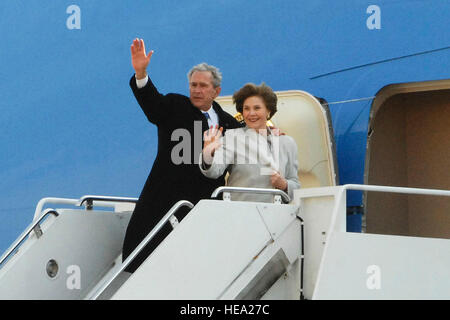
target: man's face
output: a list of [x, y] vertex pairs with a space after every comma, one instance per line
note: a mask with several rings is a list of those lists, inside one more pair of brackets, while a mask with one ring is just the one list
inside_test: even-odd
[[190, 95], [190, 100], [193, 105], [198, 108], [202, 110], [207, 111], [211, 106], [214, 99], [220, 94], [221, 88], [219, 87], [215, 88], [212, 81], [212, 74], [208, 71], [195, 71], [191, 76], [189, 81]]

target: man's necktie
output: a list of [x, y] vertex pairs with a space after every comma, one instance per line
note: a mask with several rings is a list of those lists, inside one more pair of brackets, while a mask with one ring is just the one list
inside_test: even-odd
[[209, 128], [212, 124], [212, 119], [211, 119], [209, 114], [206, 112], [202, 112], [204, 115], [207, 121], [208, 125]]

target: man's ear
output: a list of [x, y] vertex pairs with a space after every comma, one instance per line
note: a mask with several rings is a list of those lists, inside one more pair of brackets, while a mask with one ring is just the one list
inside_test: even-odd
[[216, 97], [214, 98], [218, 97], [221, 91], [221, 87], [216, 87], [215, 89], [216, 93]]

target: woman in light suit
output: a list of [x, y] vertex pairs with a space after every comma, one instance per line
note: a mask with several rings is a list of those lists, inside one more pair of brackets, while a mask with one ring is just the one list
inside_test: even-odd
[[[292, 199], [294, 190], [300, 188], [298, 177], [297, 145], [291, 136], [277, 134], [266, 125], [267, 121], [277, 112], [277, 97], [273, 90], [263, 83], [259, 86], [249, 83], [233, 94], [233, 101], [236, 106], [236, 110], [242, 114], [246, 125], [244, 128], [228, 129], [222, 138], [222, 128], [212, 127], [204, 133], [204, 146], [199, 163], [201, 173], [210, 178], [220, 177], [228, 168], [229, 174], [227, 186], [263, 188], [275, 188], [285, 191]], [[231, 194], [232, 200], [248, 201], [273, 202], [273, 196], [267, 195], [240, 193]]]

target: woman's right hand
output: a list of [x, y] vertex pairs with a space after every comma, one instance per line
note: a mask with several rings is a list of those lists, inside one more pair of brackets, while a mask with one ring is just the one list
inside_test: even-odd
[[203, 155], [203, 159], [207, 164], [211, 164], [214, 156], [215, 151], [220, 147], [222, 143], [220, 138], [222, 137], [223, 127], [218, 128], [220, 127], [217, 124], [215, 127], [211, 126], [210, 129], [204, 132], [204, 140]]

